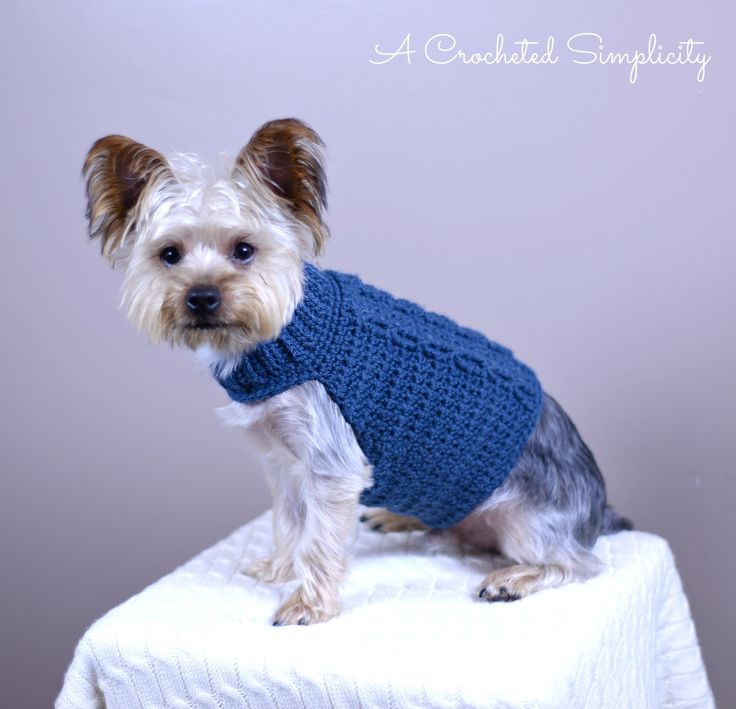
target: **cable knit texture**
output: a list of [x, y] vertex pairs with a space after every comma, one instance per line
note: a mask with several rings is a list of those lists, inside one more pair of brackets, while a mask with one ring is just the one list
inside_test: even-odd
[[246, 403], [264, 400], [312, 379], [322, 383], [352, 428], [367, 459], [373, 466], [373, 486], [362, 493], [361, 503], [417, 517], [430, 527], [448, 527], [458, 522], [483, 501], [502, 483], [515, 465], [539, 417], [543, 393], [533, 372], [504, 348], [479, 333], [366, 284], [357, 277], [305, 265], [305, 296], [279, 337], [245, 354], [233, 373], [219, 380], [233, 400]]

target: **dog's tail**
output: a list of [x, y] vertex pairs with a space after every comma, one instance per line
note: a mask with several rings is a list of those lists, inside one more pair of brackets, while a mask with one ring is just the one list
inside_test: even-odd
[[603, 516], [601, 530], [602, 535], [612, 534], [621, 531], [634, 529], [633, 522], [629, 519], [618, 514], [610, 505], [606, 504], [603, 511]]

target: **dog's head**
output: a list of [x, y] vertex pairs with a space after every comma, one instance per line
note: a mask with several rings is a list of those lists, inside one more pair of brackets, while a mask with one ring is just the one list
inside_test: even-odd
[[232, 355], [274, 338], [290, 320], [302, 294], [303, 262], [313, 260], [320, 254], [329, 233], [322, 216], [326, 205], [326, 186], [322, 156], [323, 143], [316, 133], [297, 119], [282, 119], [262, 125], [239, 154], [229, 175], [222, 178], [190, 156], [178, 155], [168, 161], [156, 151], [123, 136], [112, 135], [99, 139], [88, 152], [82, 171], [86, 181], [90, 238], [100, 240], [103, 255], [112, 263], [124, 266], [123, 306], [131, 320], [155, 341], [166, 341], [192, 348], [208, 345], [221, 355]]

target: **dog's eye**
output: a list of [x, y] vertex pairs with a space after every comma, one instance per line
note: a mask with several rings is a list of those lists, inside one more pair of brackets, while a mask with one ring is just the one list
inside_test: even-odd
[[169, 246], [160, 251], [160, 258], [164, 264], [168, 266], [172, 266], [177, 264], [181, 260], [182, 256], [178, 249], [173, 246]]
[[255, 250], [251, 245], [245, 242], [239, 242], [234, 246], [233, 253], [233, 259], [242, 263], [246, 263], [252, 260]]

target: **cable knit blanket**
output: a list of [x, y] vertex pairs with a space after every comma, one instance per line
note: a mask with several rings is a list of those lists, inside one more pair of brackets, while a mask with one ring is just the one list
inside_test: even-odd
[[293, 584], [265, 585], [237, 572], [248, 561], [267, 555], [271, 547], [270, 514], [266, 513], [111, 611], [91, 626], [80, 640], [56, 704], [57, 709], [117, 707], [276, 708], [365, 707], [484, 707], [697, 708], [714, 706], [688, 606], [669, 547], [663, 539], [643, 532], [626, 532], [600, 539], [595, 550], [608, 568], [597, 578], [506, 604], [489, 604], [474, 597], [480, 580], [489, 571], [490, 557], [467, 549], [440, 550], [429, 548], [419, 533], [383, 535], [361, 528], [355, 542], [354, 560], [343, 590], [344, 613], [332, 622], [308, 627], [271, 627], [270, 616]]

